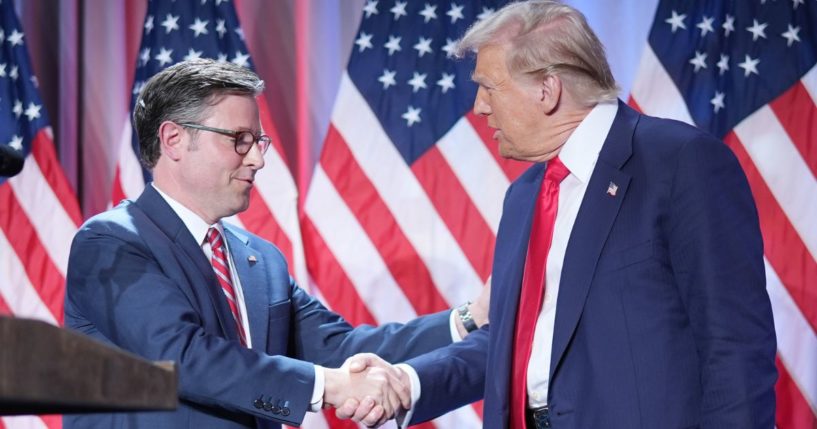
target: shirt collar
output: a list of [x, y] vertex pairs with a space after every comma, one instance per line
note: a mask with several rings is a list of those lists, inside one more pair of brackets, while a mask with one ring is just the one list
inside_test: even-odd
[[568, 170], [582, 182], [588, 182], [597, 161], [598, 156], [610, 130], [618, 109], [617, 101], [603, 102], [596, 105], [573, 132], [561, 149], [558, 156]]
[[224, 234], [220, 222], [216, 222], [216, 224], [212, 225], [207, 224], [204, 220], [192, 211], [165, 193], [153, 183], [150, 184], [154, 187], [171, 208], [180, 218], [193, 237], [200, 246], [205, 242], [206, 235], [210, 227], [217, 227], [223, 238]]

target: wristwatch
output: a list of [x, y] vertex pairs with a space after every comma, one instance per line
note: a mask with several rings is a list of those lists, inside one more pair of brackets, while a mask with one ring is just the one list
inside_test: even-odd
[[470, 301], [469, 301], [456, 308], [456, 310], [459, 318], [463, 325], [465, 329], [468, 333], [472, 332], [478, 329], [478, 327], [469, 309]]

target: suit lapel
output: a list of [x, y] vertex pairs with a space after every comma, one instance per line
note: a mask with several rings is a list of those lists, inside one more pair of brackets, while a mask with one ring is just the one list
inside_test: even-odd
[[[496, 354], [492, 357], [495, 368], [507, 371], [504, 377], [496, 377], [490, 383], [496, 383], [496, 392], [507, 392], [511, 374], [512, 352], [516, 318], [521, 290], [521, 285], [535, 202], [537, 200], [545, 170], [543, 164], [538, 164], [531, 167], [510, 188], [497, 237], [494, 260], [493, 280], [494, 284], [491, 299], [491, 314], [502, 316], [491, 320], [491, 337]], [[506, 401], [507, 395], [498, 395]]]
[[253, 348], [262, 351], [266, 350], [268, 330], [268, 307], [269, 299], [267, 286], [269, 282], [265, 275], [265, 262], [261, 254], [248, 245], [249, 241], [247, 236], [240, 231], [225, 224], [225, 235], [241, 285], [249, 325]]
[[556, 372], [580, 319], [600, 255], [627, 192], [631, 177], [620, 170], [632, 153], [632, 137], [638, 118], [638, 114], [619, 101], [619, 110], [599, 155], [599, 159], [593, 172], [572, 230], [566, 251], [560, 284], [551, 355], [550, 376], [552, 380]]
[[[214, 309], [221, 330], [227, 338], [238, 340], [238, 336], [231, 312], [211, 266], [200, 246], [192, 236], [182, 221], [156, 190], [149, 184], [136, 202], [145, 214], [171, 240], [177, 251], [173, 253], [181, 259], [180, 263], [189, 277], [193, 293], [198, 295], [203, 292]], [[200, 284], [204, 287], [196, 287]]]

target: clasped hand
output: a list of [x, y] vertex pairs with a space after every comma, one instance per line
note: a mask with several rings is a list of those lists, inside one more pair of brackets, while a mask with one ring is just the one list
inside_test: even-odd
[[411, 405], [411, 392], [409, 378], [404, 372], [394, 367], [376, 355], [372, 354], [358, 354], [348, 359], [341, 368], [333, 369], [325, 369], [324, 407], [335, 407], [337, 418], [355, 420], [369, 427], [378, 427], [394, 417], [402, 410], [407, 410]]

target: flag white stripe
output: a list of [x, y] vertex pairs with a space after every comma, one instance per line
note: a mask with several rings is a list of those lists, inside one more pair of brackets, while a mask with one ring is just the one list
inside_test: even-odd
[[[338, 193], [319, 163], [314, 171], [309, 194], [305, 204], [305, 211], [329, 249], [355, 287], [360, 297], [378, 323], [393, 321], [404, 322], [414, 319], [417, 315], [409, 301], [391, 274], [377, 249]], [[330, 288], [336, 285], [319, 285], [324, 288]]]
[[33, 156], [29, 156], [21, 173], [7, 180], [16, 198], [35, 230], [45, 250], [64, 278], [66, 274], [68, 257], [73, 236], [78, 227], [66, 212], [59, 199], [44, 177], [38, 164]]
[[2, 418], [2, 423], [4, 423], [7, 429], [48, 429], [43, 420], [36, 416], [7, 416]]
[[439, 417], [433, 421], [438, 428], [478, 428], [482, 427], [482, 421], [473, 408], [470, 406], [465, 406]]
[[470, 199], [480, 212], [492, 231], [496, 233], [501, 215], [504, 195], [510, 183], [506, 176], [471, 125], [467, 118], [462, 117], [448, 133], [442, 137], [436, 146], [466, 191]]
[[314, 429], [330, 429], [328, 424], [322, 413], [317, 413], [307, 412], [304, 417], [301, 427], [305, 428]]
[[[120, 176], [120, 184], [125, 195], [129, 199], [135, 200], [142, 193], [145, 185], [141, 165], [137, 156], [132, 147], [132, 128], [129, 118], [125, 119], [120, 141], [118, 165]], [[119, 202], [113, 202], [114, 205]]]
[[814, 232], [814, 223], [817, 218], [817, 181], [808, 166], [769, 106], [765, 105], [736, 126], [734, 130], [761, 175], [807, 248], [813, 258], [817, 258], [817, 236]]
[[805, 74], [801, 80], [802, 83], [811, 97], [813, 103], [817, 105], [817, 65], [816, 65], [806, 74]]
[[57, 326], [57, 319], [42, 300], [29, 279], [22, 263], [13, 249], [4, 232], [0, 230], [0, 294], [11, 309], [12, 313], [20, 316], [42, 320]]
[[769, 262], [765, 259], [767, 289], [771, 299], [777, 338], [777, 344], [780, 358], [813, 412], [817, 416], [817, 364], [817, 337], [784, 286]]
[[298, 201], [298, 192], [288, 167], [277, 151], [273, 149], [268, 151], [264, 156], [266, 166], [256, 174], [255, 186], [264, 203], [274, 215], [278, 225], [289, 239], [292, 249], [293, 266], [289, 268], [299, 284], [306, 285], [307, 281], [306, 266], [303, 255], [303, 244], [301, 236], [297, 207]]
[[246, 230], [245, 226], [243, 224], [237, 214], [222, 219], [222, 222], [226, 222], [238, 228], [244, 229]]
[[348, 145], [358, 163], [389, 209], [395, 220], [425, 264], [438, 290], [451, 306], [477, 294], [482, 283], [479, 277], [435, 209], [419, 182], [385, 133], [376, 117], [345, 71], [344, 72], [335, 106], [343, 106], [333, 110], [332, 122]]
[[639, 71], [633, 85], [631, 93], [634, 99], [643, 112], [661, 117], [675, 119], [690, 124], [694, 124], [683, 98], [674, 83], [661, 64], [648, 43], [641, 58]]

